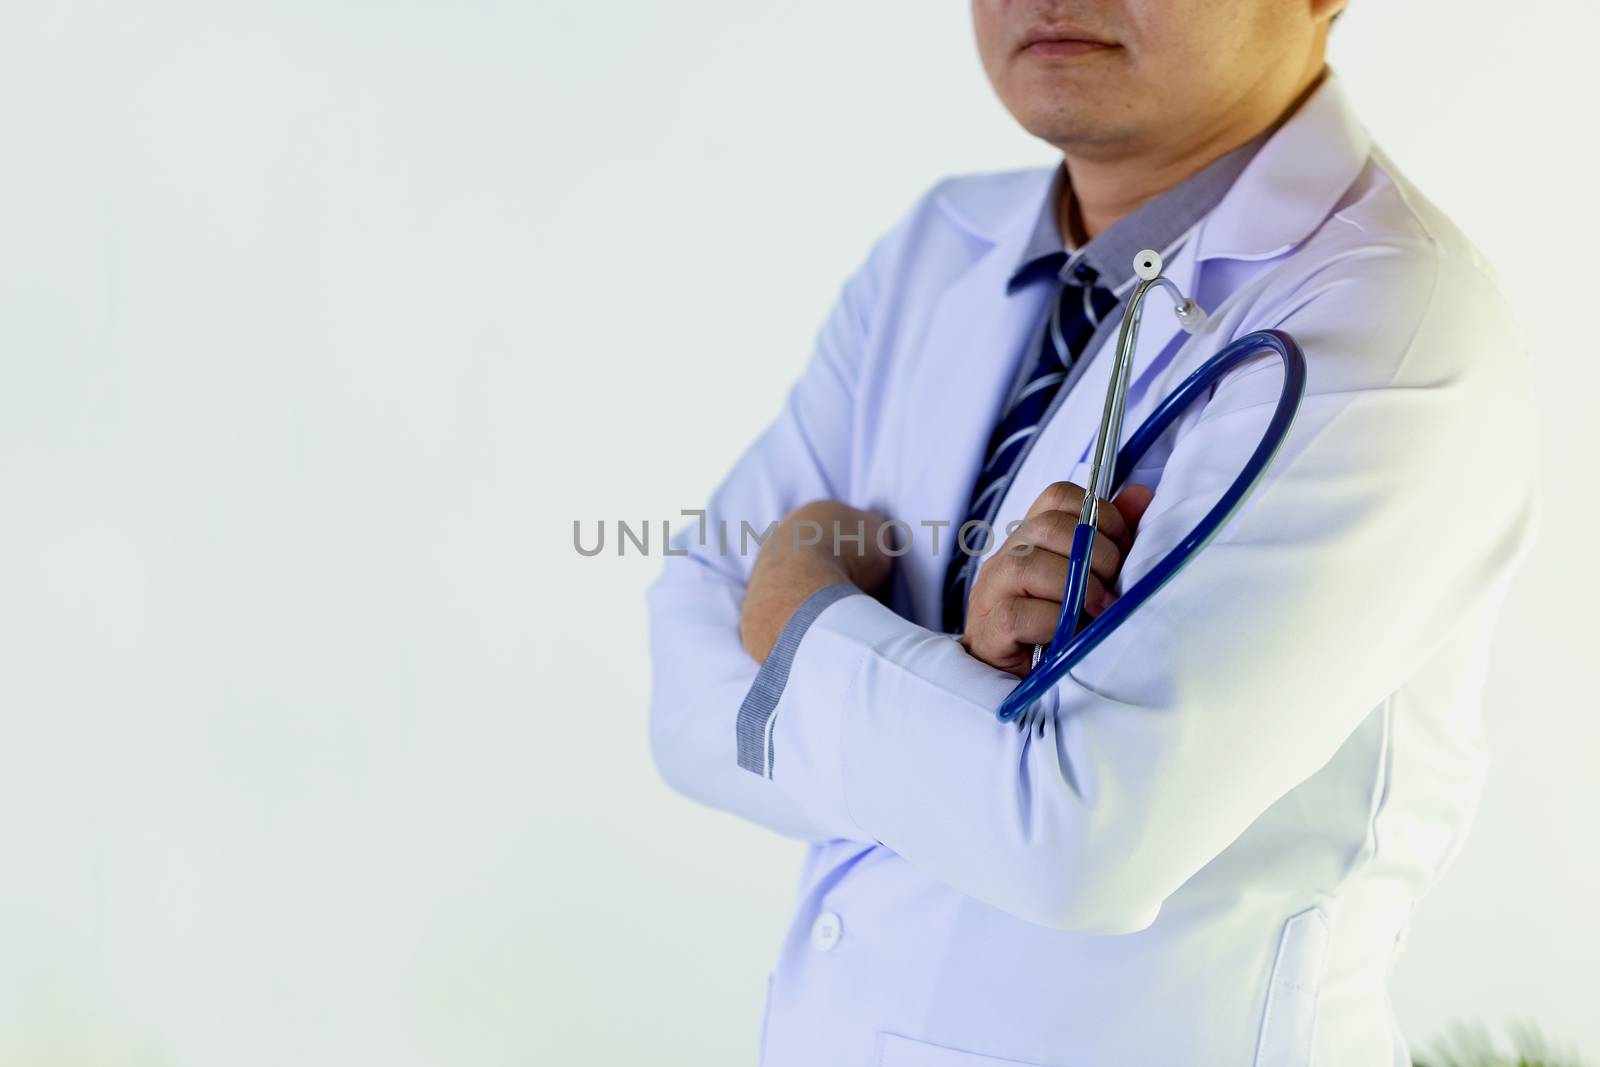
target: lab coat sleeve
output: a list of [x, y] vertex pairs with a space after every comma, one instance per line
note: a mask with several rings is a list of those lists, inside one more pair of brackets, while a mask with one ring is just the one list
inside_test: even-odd
[[695, 800], [745, 818], [789, 836], [815, 841], [827, 839], [797, 802], [769, 780], [739, 767], [736, 730], [740, 710], [760, 670], [740, 641], [740, 618], [747, 580], [760, 546], [756, 537], [798, 505], [817, 499], [847, 499], [860, 360], [886, 262], [907, 224], [904, 219], [882, 237], [844, 286], [816, 338], [813, 353], [776, 417], [722, 481], [700, 515], [674, 523], [673, 546], [647, 596], [653, 673], [650, 718], [652, 753], [659, 773], [672, 788]]
[[[914, 625], [867, 596], [845, 597], [821, 612], [800, 646], [775, 713], [772, 777], [813, 824], [834, 835], [878, 841], [943, 883], [1019, 917], [1057, 928], [1115, 932], [1144, 928], [1178, 887], [1237, 838], [1262, 811], [1326, 763], [1361, 720], [1398, 688], [1459, 621], [1494, 606], [1528, 540], [1535, 513], [1531, 416], [1520, 342], [1500, 294], [1479, 267], [1420, 238], [1351, 249], [1238, 319], [1234, 335], [1276, 326], [1296, 336], [1311, 365], [1307, 395], [1288, 439], [1260, 485], [1213, 542], [1080, 665], [1057, 690], [1053, 714], [1038, 732], [997, 723], [993, 712], [1015, 681], [968, 656], [958, 644]], [[1130, 586], [1211, 507], [1257, 442], [1281, 387], [1279, 364], [1270, 355], [1237, 369], [1180, 425], [1155, 495], [1120, 578]]]

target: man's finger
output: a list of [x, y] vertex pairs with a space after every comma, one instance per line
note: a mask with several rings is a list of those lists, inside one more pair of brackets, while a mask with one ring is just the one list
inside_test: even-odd
[[1024, 519], [1009, 536], [1006, 544], [1001, 550], [1001, 554], [1016, 555], [1032, 554], [1023, 550], [1030, 546], [1033, 552], [1044, 550], [1066, 556], [1070, 551], [1074, 530], [1077, 520], [1075, 513], [1059, 510], [1052, 510], [1039, 513]]
[[[1046, 487], [1030, 507], [1024, 518], [1024, 522], [1051, 512], [1064, 512], [1070, 516], [1074, 525], [1081, 514], [1084, 488], [1069, 482], [1056, 482]], [[1123, 556], [1132, 549], [1132, 528], [1120, 507], [1107, 507], [1103, 500], [1097, 515], [1096, 527], [1098, 532], [1110, 538], [1116, 545]], [[1147, 493], [1151, 492], [1144, 487], [1128, 487]], [[1137, 503], [1140, 499], [1136, 494], [1130, 501]], [[1148, 505], [1148, 498], [1143, 498], [1143, 504]], [[1140, 505], [1139, 514], [1144, 509]]]
[[1086, 585], [1083, 609], [1091, 618], [1099, 616], [1114, 601], [1114, 595], [1108, 593], [1108, 586], [1092, 572]]
[[1009, 598], [996, 605], [990, 616], [997, 636], [1023, 646], [1049, 643], [1053, 636], [1060, 611], [1061, 603], [1022, 596]]
[[1132, 484], [1124, 487], [1113, 499], [1113, 503], [1131, 536], [1136, 534], [1140, 523], [1154, 496], [1154, 491], [1145, 485]]
[[1073, 483], [1061, 481], [1047, 485], [1027, 511], [1025, 518], [1030, 518], [1047, 511], [1067, 511], [1076, 516], [1081, 509], [1084, 492], [1083, 488]]
[[[1023, 560], [1041, 552], [1051, 552], [1064, 558], [1070, 555], [1078, 518], [1068, 512], [1053, 511], [1042, 513], [1024, 521], [1013, 534], [998, 555], [1015, 557]], [[1104, 524], [1108, 516], [1117, 529], [1124, 529], [1121, 519], [1111, 507], [1101, 509], [1101, 521], [1096, 526], [1102, 535], [1095, 538], [1091, 553], [1090, 567], [1109, 581], [1114, 578], [1121, 564], [1122, 550], [1115, 537], [1105, 532]], [[1032, 551], [1022, 551], [1031, 545]]]
[[1027, 556], [1016, 557], [1003, 585], [1004, 594], [1018, 594], [1057, 602], [1058, 606], [1065, 586], [1069, 565], [1068, 556], [1039, 548]]

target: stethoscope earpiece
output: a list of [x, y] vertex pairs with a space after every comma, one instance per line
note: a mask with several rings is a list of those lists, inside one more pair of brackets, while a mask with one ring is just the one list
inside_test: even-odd
[[1150, 281], [1162, 274], [1163, 262], [1159, 253], [1152, 249], [1144, 249], [1136, 254], [1134, 258], [1134, 272], [1141, 280]]

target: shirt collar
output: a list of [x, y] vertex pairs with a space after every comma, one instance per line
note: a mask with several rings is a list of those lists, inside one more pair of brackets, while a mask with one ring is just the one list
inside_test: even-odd
[[1069, 248], [1060, 231], [1056, 208], [1063, 184], [1069, 180], [1064, 160], [1056, 166], [1035, 216], [1032, 230], [1023, 246], [1007, 284], [1008, 293], [1036, 276], [1055, 274], [1065, 281], [1081, 263], [1090, 267], [1103, 285], [1116, 290], [1133, 279], [1132, 262], [1137, 251], [1152, 247], [1170, 259], [1171, 250], [1217, 205], [1269, 136], [1264, 132], [1128, 214], [1078, 248]]

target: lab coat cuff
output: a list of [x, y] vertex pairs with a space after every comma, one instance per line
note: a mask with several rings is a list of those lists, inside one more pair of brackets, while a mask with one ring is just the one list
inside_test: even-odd
[[[874, 761], [868, 720], [879, 697], [894, 697], [880, 691], [876, 681], [896, 672], [891, 661], [903, 656], [915, 660], [969, 659], [954, 637], [933, 632], [901, 616], [874, 598], [863, 595], [842, 598], [815, 618], [791, 665], [786, 685], [771, 728], [774, 755], [770, 772], [775, 783], [798, 803], [819, 830], [833, 837], [862, 841], [876, 840], [851, 811], [850, 788]], [[863, 798], [870, 810], [875, 798]]]
[[790, 674], [793, 660], [807, 631], [826, 608], [842, 598], [854, 594], [866, 596], [857, 586], [849, 583], [837, 583], [815, 591], [793, 612], [748, 690], [736, 717], [736, 756], [739, 767], [770, 779], [773, 759], [772, 725]]

